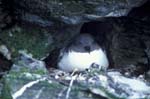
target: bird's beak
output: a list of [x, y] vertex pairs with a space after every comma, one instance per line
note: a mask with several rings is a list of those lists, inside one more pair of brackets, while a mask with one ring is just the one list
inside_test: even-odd
[[91, 51], [91, 50], [90, 46], [86, 46], [84, 47], [85, 51], [87, 51], [89, 54]]

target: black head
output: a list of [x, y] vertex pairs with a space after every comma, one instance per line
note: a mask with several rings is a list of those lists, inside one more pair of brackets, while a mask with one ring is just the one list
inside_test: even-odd
[[74, 41], [70, 44], [69, 49], [70, 50], [76, 51], [79, 52], [86, 52], [90, 53], [92, 51], [101, 48], [99, 46], [95, 41], [93, 37], [89, 34], [80, 34], [80, 35], [76, 37]]

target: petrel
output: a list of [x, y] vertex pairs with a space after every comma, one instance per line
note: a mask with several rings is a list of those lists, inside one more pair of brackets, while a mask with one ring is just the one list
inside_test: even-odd
[[60, 50], [58, 61], [57, 65], [59, 69], [60, 69], [67, 72], [71, 72], [75, 70], [80, 71], [84, 71], [85, 69], [89, 69], [93, 64], [99, 66], [101, 68], [106, 70], [108, 68], [109, 64], [106, 54], [105, 50], [104, 50], [101, 48], [90, 34], [89, 34], [84, 33], [79, 35], [72, 40], [72, 42]]

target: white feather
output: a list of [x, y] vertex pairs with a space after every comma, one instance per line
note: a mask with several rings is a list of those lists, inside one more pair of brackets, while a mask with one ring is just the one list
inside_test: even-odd
[[95, 50], [89, 53], [84, 53], [71, 51], [67, 53], [64, 53], [62, 57], [62, 58], [58, 64], [58, 67], [63, 70], [67, 72], [74, 71], [72, 70], [76, 69], [80, 71], [82, 71], [90, 67], [92, 63], [93, 64], [94, 63], [100, 66], [107, 68], [109, 64], [108, 61], [108, 60], [105, 53], [101, 50], [103, 49], [97, 49], [99, 50]]

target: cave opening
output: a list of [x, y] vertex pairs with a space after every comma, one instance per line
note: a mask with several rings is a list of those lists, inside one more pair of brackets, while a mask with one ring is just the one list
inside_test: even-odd
[[[150, 1], [148, 0], [148, 1], [139, 7], [136, 7], [132, 9], [131, 10], [127, 15], [128, 16], [115, 17], [111, 17], [100, 19], [96, 21], [84, 22], [80, 29], [80, 33], [88, 33], [92, 35], [96, 40], [101, 47], [105, 50], [106, 50], [107, 54], [110, 64], [110, 68], [112, 68], [116, 67], [117, 64], [122, 65], [127, 64], [125, 63], [130, 64], [130, 62], [131, 61], [137, 61], [132, 63], [137, 66], [135, 67], [137, 68], [134, 73], [137, 73], [137, 75], [142, 74], [149, 70], [150, 69], [149, 62], [150, 57], [149, 56], [149, 52], [145, 52], [146, 49], [150, 47], [146, 44], [147, 42], [144, 35], [150, 35], [143, 31], [150, 31], [146, 29], [149, 26], [150, 22]], [[116, 52], [119, 55], [114, 57], [112, 53], [113, 53], [112, 47], [115, 49], [116, 46], [121, 49], [123, 48], [129, 50], [128, 55], [124, 56], [118, 56], [121, 55]], [[137, 55], [137, 57], [141, 57], [141, 60], [144, 56], [145, 58], [145, 63], [144, 61], [142, 62], [138, 60], [134, 54], [130, 52], [130, 51], [134, 50], [136, 53], [136, 49], [139, 49], [143, 51], [139, 54], [143, 54], [140, 56]], [[123, 63], [120, 62], [122, 61], [114, 62], [117, 58], [120, 60], [117, 56], [122, 57], [122, 60], [128, 60], [127, 62]], [[113, 44], [114, 43], [113, 38], [117, 43], [117, 39], [118, 41], [123, 41], [124, 44], [121, 44], [118, 46], [119, 43]], [[125, 40], [127, 36], [130, 39], [124, 41], [124, 38]], [[136, 60], [132, 60], [133, 57]], [[135, 40], [136, 42], [135, 42], [131, 40]], [[131, 48], [133, 46], [136, 48]], [[119, 50], [117, 49], [117, 51], [121, 51]], [[123, 34], [124, 36], [124, 37], [122, 36]], [[123, 39], [121, 40], [118, 39]]]

